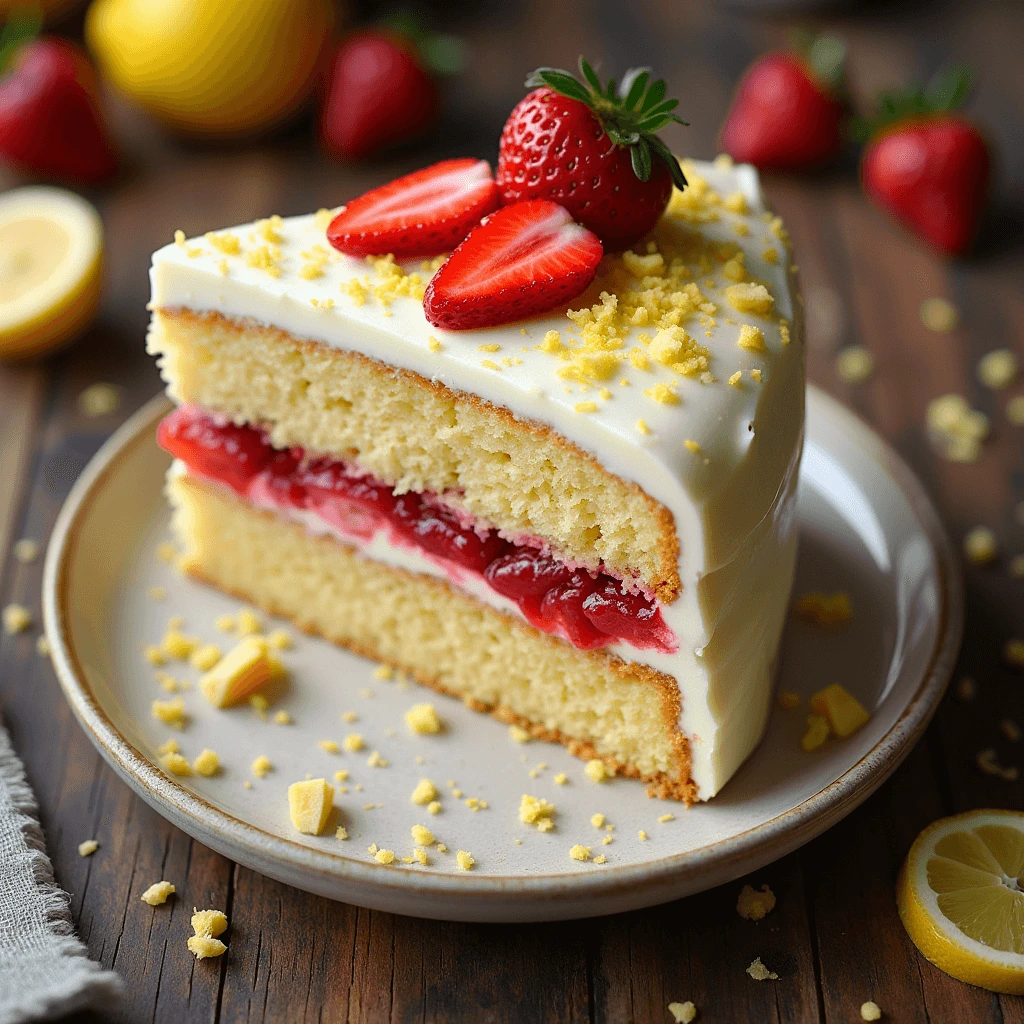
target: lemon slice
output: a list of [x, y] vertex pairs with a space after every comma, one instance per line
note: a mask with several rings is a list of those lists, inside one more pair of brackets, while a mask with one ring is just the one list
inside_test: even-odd
[[897, 903], [904, 926], [921, 953], [944, 972], [964, 982], [1002, 993], [1024, 995], [1024, 812], [977, 810], [936, 821], [917, 836], [897, 880]]
[[0, 194], [0, 359], [14, 359], [43, 354], [70, 340], [84, 328], [92, 318], [99, 303], [102, 260], [102, 225], [96, 210], [81, 197], [59, 188], [27, 187]]

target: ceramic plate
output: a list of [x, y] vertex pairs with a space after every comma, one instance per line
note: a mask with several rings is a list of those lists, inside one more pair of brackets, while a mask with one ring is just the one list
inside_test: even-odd
[[[827, 682], [840, 682], [873, 712], [859, 733], [807, 755], [799, 747], [807, 709], [776, 711], [762, 745], [716, 799], [692, 809], [646, 798], [642, 784], [622, 778], [596, 785], [585, 777], [582, 763], [556, 744], [512, 742], [506, 726], [409, 683], [376, 679], [373, 663], [291, 630], [296, 646], [285, 655], [291, 678], [272, 708], [290, 712], [291, 726], [262, 720], [250, 706], [217, 712], [192, 688], [182, 693], [191, 720], [176, 738], [190, 758], [206, 746], [218, 752], [224, 768], [216, 777], [170, 778], [153, 762], [172, 730], [151, 716], [151, 701], [165, 698], [141, 649], [160, 640], [172, 615], [183, 615], [186, 632], [226, 645], [213, 620], [238, 610], [238, 602], [181, 576], [154, 553], [170, 534], [161, 484], [169, 459], [155, 444], [154, 427], [169, 406], [161, 397], [140, 410], [100, 451], [71, 492], [56, 526], [47, 557], [44, 588], [46, 626], [58, 675], [75, 715], [112, 768], [159, 813], [207, 846], [272, 877], [324, 896], [402, 914], [479, 921], [549, 920], [618, 912], [680, 897], [740, 876], [797, 848], [851, 811], [890, 774], [923, 731], [952, 670], [962, 628], [962, 591], [955, 559], [928, 500], [904, 463], [859, 420], [821, 392], [811, 389], [798, 504], [801, 540], [796, 592], [847, 590], [855, 618], [841, 631], [824, 632], [797, 620], [788, 623], [778, 685], [806, 697]], [[288, 784], [309, 776], [331, 778], [340, 767], [349, 769], [348, 791], [335, 793], [336, 820], [325, 837], [300, 836], [290, 825], [286, 795]], [[404, 726], [404, 711], [422, 698], [434, 702], [448, 727], [440, 736], [415, 736]], [[523, 793], [544, 797], [557, 805], [556, 828], [544, 834], [517, 822]], [[427, 824], [449, 852], [431, 851], [428, 867], [399, 863], [412, 852], [411, 825]], [[434, 817], [408, 799], [422, 777], [434, 780], [444, 808]], [[351, 730], [363, 734], [368, 747], [359, 753], [326, 753], [317, 741], [340, 740]], [[607, 863], [578, 862], [568, 856], [574, 843], [588, 846]], [[396, 852], [397, 866], [380, 866], [367, 850], [373, 844]], [[275, 766], [264, 779], [253, 778], [249, 765], [261, 753]], [[165, 670], [193, 684], [199, 673], [176, 661]], [[458, 849], [471, 852], [477, 864], [467, 873], [455, 864]], [[387, 767], [369, 767], [369, 752], [378, 750]], [[602, 813], [613, 831], [593, 827], [593, 814]], [[349, 841], [335, 839], [334, 824], [347, 827]], [[465, 800], [486, 800], [486, 809], [473, 810]], [[359, 716], [353, 725], [341, 721], [344, 711]]]

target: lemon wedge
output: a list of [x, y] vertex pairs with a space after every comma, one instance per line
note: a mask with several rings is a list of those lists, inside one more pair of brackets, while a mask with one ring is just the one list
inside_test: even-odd
[[62, 189], [34, 186], [12, 190], [0, 196], [0, 359], [16, 359], [43, 354], [72, 339], [92, 320], [99, 302], [102, 264], [102, 225], [96, 210], [83, 198]]
[[1024, 812], [998, 810], [975, 810], [934, 822], [919, 835], [909, 852], [897, 882], [897, 905], [905, 928], [922, 955], [946, 973], [962, 981], [997, 992], [1024, 995]]

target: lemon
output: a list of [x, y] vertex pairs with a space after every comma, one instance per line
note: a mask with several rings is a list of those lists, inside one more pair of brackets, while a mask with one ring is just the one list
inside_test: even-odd
[[88, 11], [85, 26], [87, 41], [106, 79], [168, 125], [193, 134], [234, 135], [248, 133], [280, 121], [301, 106], [314, 87], [334, 21], [333, 0], [94, 0]]
[[81, 197], [58, 188], [27, 187], [0, 194], [0, 359], [14, 359], [43, 354], [72, 339], [91, 321], [99, 302], [102, 264], [102, 225], [96, 210]]
[[934, 822], [919, 835], [908, 854], [897, 882], [897, 903], [904, 926], [921, 953], [944, 972], [964, 982], [1001, 993], [1024, 994], [1024, 812], [997, 810], [975, 810]]

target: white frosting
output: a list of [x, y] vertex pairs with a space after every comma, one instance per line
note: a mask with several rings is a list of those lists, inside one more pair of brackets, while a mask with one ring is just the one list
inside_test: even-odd
[[[314, 245], [325, 245], [323, 228], [313, 215], [286, 219], [280, 227], [280, 277], [246, 264], [245, 256], [225, 256], [203, 239], [168, 245], [153, 255], [152, 306], [218, 312], [279, 327], [296, 336], [367, 355], [508, 408], [516, 415], [548, 424], [622, 478], [633, 481], [672, 512], [680, 542], [681, 596], [661, 611], [681, 644], [677, 655], [615, 647], [623, 657], [650, 665], [678, 679], [682, 700], [681, 727], [691, 741], [692, 774], [702, 799], [713, 795], [753, 749], [764, 728], [772, 695], [770, 674], [785, 613], [795, 554], [792, 507], [803, 420], [804, 354], [787, 250], [761, 217], [765, 211], [754, 168], [696, 164], [696, 169], [721, 196], [742, 192], [749, 212], [739, 215], [718, 207], [719, 220], [697, 225], [680, 221], [679, 228], [742, 247], [749, 272], [769, 288], [777, 316], [792, 324], [788, 345], [777, 320], [736, 312], [726, 303], [721, 262], [697, 279], [705, 296], [719, 306], [712, 326], [684, 325], [709, 351], [714, 383], [703, 383], [655, 363], [640, 371], [624, 360], [608, 387], [612, 397], [556, 377], [559, 361], [535, 348], [550, 329], [566, 333], [572, 326], [561, 311], [526, 323], [468, 332], [445, 332], [429, 325], [417, 300], [397, 297], [386, 308], [372, 298], [360, 306], [343, 290], [344, 283], [374, 275], [363, 261], [336, 254], [311, 281], [298, 274]], [[678, 404], [659, 404], [643, 393], [657, 382], [678, 381]], [[737, 345], [741, 323], [761, 328], [766, 351], [750, 351]], [[230, 229], [251, 249], [254, 224]], [[598, 301], [596, 287], [571, 305], [576, 309]], [[597, 412], [576, 412], [575, 404], [595, 400]], [[737, 370], [743, 374], [740, 388], [726, 382]], [[777, 263], [763, 258], [769, 246], [779, 253]], [[479, 352], [480, 344], [499, 344], [498, 352]], [[652, 431], [646, 436], [636, 429], [641, 417]], [[752, 380], [750, 370], [760, 370], [762, 382]], [[503, 368], [486, 368], [485, 359]]]

